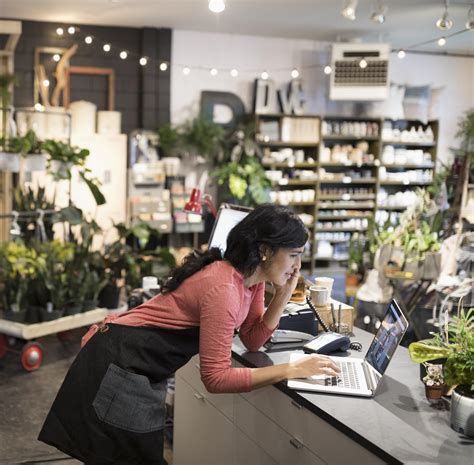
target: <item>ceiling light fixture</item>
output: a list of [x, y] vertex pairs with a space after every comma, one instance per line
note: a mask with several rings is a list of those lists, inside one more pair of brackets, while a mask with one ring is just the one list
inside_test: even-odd
[[399, 50], [397, 55], [399, 59], [401, 59], [405, 58], [406, 54], [405, 50], [401, 49]]
[[347, 19], [353, 21], [356, 19], [356, 14], [355, 16], [356, 9], [358, 2], [358, 0], [347, 0], [344, 5], [343, 9], [341, 11], [341, 15]]
[[188, 75], [189, 75], [191, 71], [189, 67], [184, 67], [182, 71], [183, 71], [183, 74], [187, 76]]
[[453, 21], [450, 19], [448, 10], [449, 6], [449, 0], [445, 0], [445, 10], [442, 16], [436, 21], [436, 25], [438, 29], [443, 30], [450, 30], [453, 25]]
[[465, 25], [466, 29], [473, 30], [474, 28], [474, 6], [471, 6], [468, 11], [468, 19]]
[[225, 5], [224, 0], [209, 0], [208, 7], [211, 12], [216, 13], [220, 13], [224, 11], [225, 9]]
[[376, 5], [374, 11], [371, 16], [371, 20], [376, 23], [382, 24], [384, 23], [386, 19], [386, 15], [388, 8], [383, 2], [382, 0], [377, 0]]
[[438, 42], [437, 42], [440, 47], [443, 47], [446, 43], [446, 38], [444, 37], [442, 37], [438, 39]]
[[216, 68], [212, 68], [210, 71], [211, 76], [215, 76], [219, 73], [218, 72]]

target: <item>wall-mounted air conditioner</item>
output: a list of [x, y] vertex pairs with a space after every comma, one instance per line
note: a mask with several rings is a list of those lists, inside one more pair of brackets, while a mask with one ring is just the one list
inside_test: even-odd
[[335, 43], [332, 47], [332, 71], [330, 79], [330, 100], [382, 100], [387, 98], [389, 93], [389, 78], [388, 73], [390, 48], [388, 44]]

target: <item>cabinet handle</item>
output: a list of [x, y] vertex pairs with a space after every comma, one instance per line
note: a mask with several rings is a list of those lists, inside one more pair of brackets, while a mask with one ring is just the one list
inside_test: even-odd
[[205, 400], [205, 396], [199, 393], [194, 393], [194, 397], [199, 400], [203, 401]]
[[300, 409], [303, 407], [300, 404], [293, 400], [291, 400], [291, 404], [297, 408]]
[[301, 442], [294, 438], [291, 438], [289, 442], [290, 442], [291, 445], [297, 449], [300, 449], [304, 447], [304, 446]]

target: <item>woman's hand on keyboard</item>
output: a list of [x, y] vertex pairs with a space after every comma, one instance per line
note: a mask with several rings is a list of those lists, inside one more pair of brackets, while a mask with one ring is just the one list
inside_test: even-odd
[[323, 375], [329, 377], [337, 377], [341, 370], [329, 357], [325, 355], [311, 354], [289, 363], [289, 372], [288, 379], [297, 378], [307, 378], [314, 375]]

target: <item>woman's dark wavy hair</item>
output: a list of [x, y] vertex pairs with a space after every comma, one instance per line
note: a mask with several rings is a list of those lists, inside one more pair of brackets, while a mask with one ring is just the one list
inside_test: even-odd
[[[252, 211], [231, 230], [228, 236], [224, 259], [229, 261], [232, 265], [246, 277], [252, 275], [262, 261], [261, 247], [265, 246], [274, 252], [281, 248], [295, 248], [304, 246], [309, 236], [308, 231], [298, 216], [286, 207], [264, 204], [257, 207]], [[221, 251], [217, 248], [212, 248], [204, 252], [195, 251], [186, 257], [182, 265], [173, 270], [166, 282], [162, 287], [162, 293], [171, 292], [178, 288], [183, 281], [214, 261], [222, 259]]]

